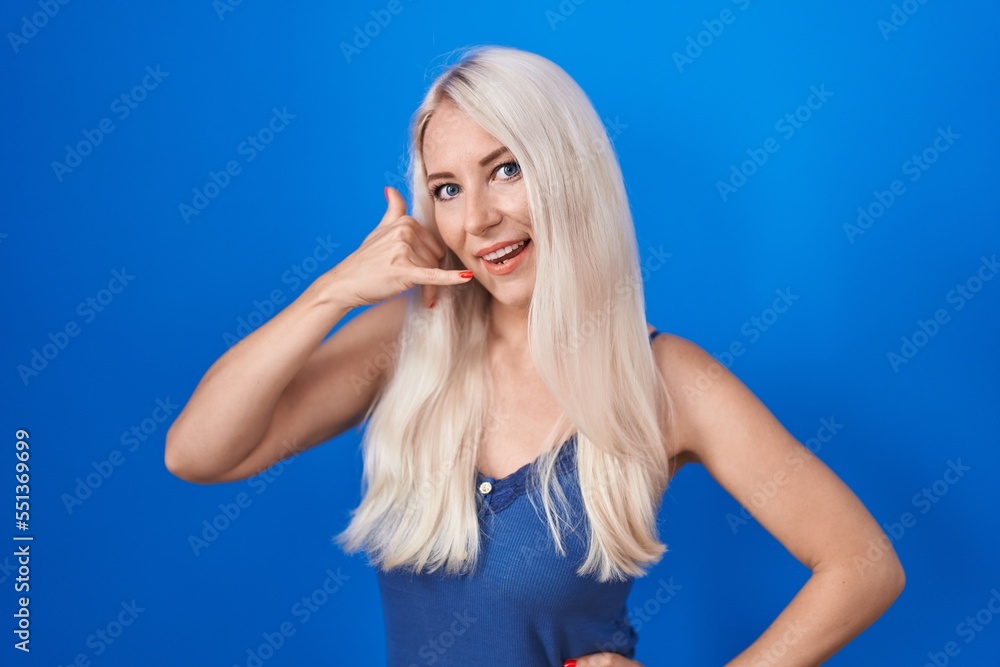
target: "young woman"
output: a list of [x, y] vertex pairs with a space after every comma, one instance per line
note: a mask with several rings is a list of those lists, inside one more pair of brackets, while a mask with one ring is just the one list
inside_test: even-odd
[[[365, 421], [363, 499], [339, 541], [349, 553], [364, 549], [377, 569], [385, 614], [389, 665], [633, 666], [637, 636], [626, 614], [626, 600], [635, 577], [644, 575], [666, 550], [656, 534], [656, 512], [672, 475], [687, 462], [699, 463], [746, 508], [758, 482], [782, 475], [779, 494], [758, 509], [754, 517], [814, 574], [762, 636], [728, 665], [816, 665], [828, 658], [881, 615], [903, 590], [903, 571], [892, 549], [859, 572], [855, 560], [884, 534], [859, 500], [832, 471], [793, 438], [743, 384], [696, 344], [647, 325], [638, 250], [620, 168], [600, 119], [583, 91], [561, 68], [537, 55], [506, 48], [475, 48], [435, 80], [415, 115], [411, 135], [411, 216], [401, 193], [386, 187], [387, 213], [358, 249], [308, 287], [299, 298], [221, 357], [208, 371], [167, 435], [165, 464], [177, 476], [200, 484], [243, 479]], [[321, 342], [351, 308], [370, 307]]]

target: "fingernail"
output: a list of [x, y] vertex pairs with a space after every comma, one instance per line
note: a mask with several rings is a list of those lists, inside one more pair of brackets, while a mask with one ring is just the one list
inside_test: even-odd
[[577, 661], [574, 659], [568, 659], [570, 660], [565, 660], [563, 664], [563, 667], [576, 667]]
[[465, 279], [472, 278], [474, 274], [473, 273], [472, 271], [464, 271], [459, 274], [461, 278]]
[[433, 308], [435, 306], [436, 302], [436, 300], [432, 300], [429, 305], [429, 308]]
[[384, 196], [387, 202], [389, 201], [388, 188], [388, 186], [385, 186], [384, 189]]

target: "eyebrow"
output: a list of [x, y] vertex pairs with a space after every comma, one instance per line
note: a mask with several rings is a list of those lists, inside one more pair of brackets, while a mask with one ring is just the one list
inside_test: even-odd
[[[509, 148], [502, 146], [486, 156], [479, 161], [479, 166], [485, 166], [499, 157], [510, 152]], [[450, 172], [437, 172], [426, 177], [427, 182], [439, 178], [454, 178], [454, 174]]]

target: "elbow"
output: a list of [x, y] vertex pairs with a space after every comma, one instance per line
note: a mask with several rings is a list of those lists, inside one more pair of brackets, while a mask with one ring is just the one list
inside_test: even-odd
[[169, 472], [176, 477], [185, 481], [198, 484], [210, 484], [220, 481], [198, 466], [196, 460], [191, 454], [191, 448], [185, 445], [186, 441], [175, 433], [175, 425], [168, 430], [165, 440], [164, 457], [164, 465]]
[[837, 586], [850, 588], [852, 596], [858, 596], [865, 604], [878, 609], [879, 615], [891, 607], [905, 589], [906, 575], [902, 563], [891, 546], [888, 551], [880, 553], [877, 560], [870, 557], [870, 551], [865, 551], [867, 558], [854, 556], [849, 560], [845, 559], [831, 562], [826, 566], [821, 566], [813, 569], [814, 574], [822, 573], [830, 574]]
[[878, 616], [886, 612], [896, 601], [902, 593], [905, 587], [905, 572], [898, 560], [894, 563], [889, 563], [883, 571], [877, 588], [865, 590], [865, 595], [878, 607]]
[[168, 431], [165, 444], [164, 455], [164, 463], [167, 470], [176, 477], [185, 481], [195, 482], [198, 474], [192, 468], [181, 450], [181, 446], [175, 436], [173, 439]]
[[890, 569], [890, 573], [887, 577], [892, 594], [890, 603], [895, 601], [901, 594], [905, 588], [906, 578], [905, 571], [901, 563], [897, 557], [896, 561]]
[[905, 588], [906, 580], [905, 570], [893, 551], [892, 558], [886, 558], [882, 567], [878, 569], [876, 583], [865, 587], [866, 595], [881, 602], [880, 607], [884, 610], [888, 609], [898, 598]]
[[883, 565], [881, 572], [882, 587], [886, 592], [890, 604], [896, 600], [905, 588], [906, 578], [905, 571], [895, 549], [890, 549], [883, 560]]

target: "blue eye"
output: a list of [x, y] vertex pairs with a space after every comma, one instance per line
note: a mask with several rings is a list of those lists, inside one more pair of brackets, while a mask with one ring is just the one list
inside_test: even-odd
[[[429, 188], [429, 193], [431, 197], [439, 201], [447, 201], [457, 196], [461, 190], [459, 186], [453, 183], [445, 183], [440, 185], [434, 186]], [[513, 180], [522, 174], [518, 162], [512, 161], [498, 166], [495, 171], [500, 180], [507, 181]]]
[[[431, 188], [430, 193], [433, 198], [444, 201], [455, 197], [458, 193], [459, 187], [452, 183], [447, 183]], [[443, 197], [442, 193], [446, 193]]]
[[511, 179], [520, 174], [520, 168], [518, 162], [509, 162], [502, 165], [498, 168], [498, 173], [506, 179]]

